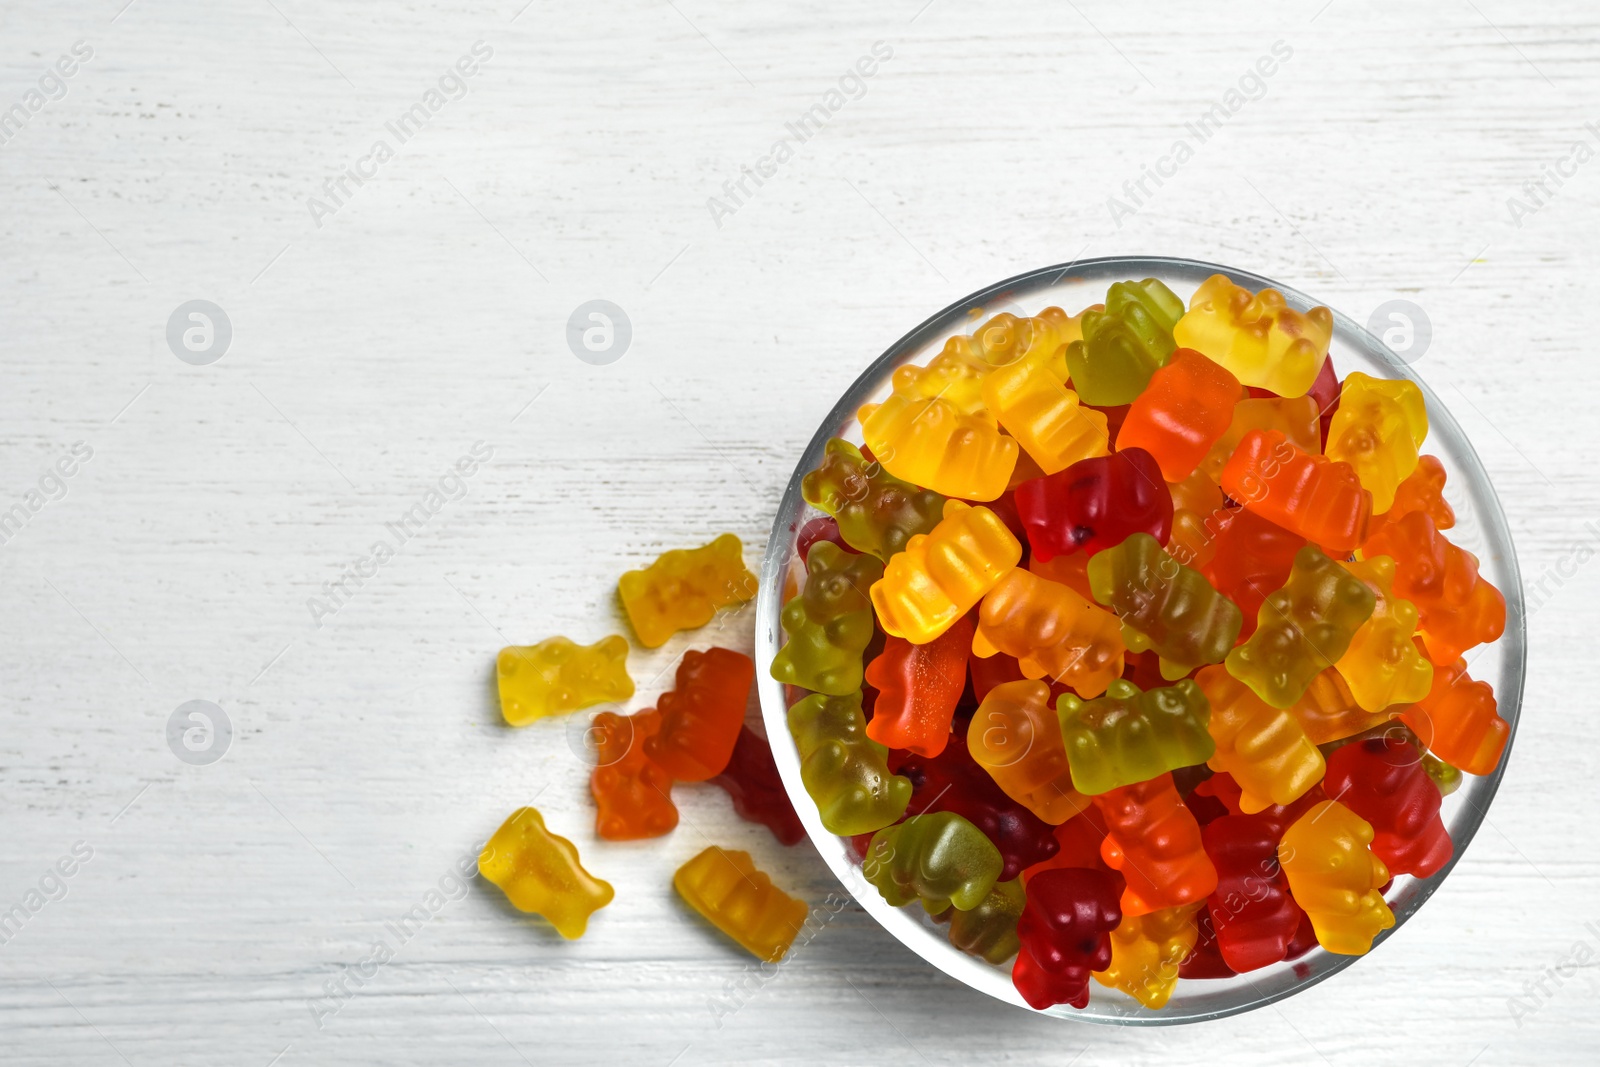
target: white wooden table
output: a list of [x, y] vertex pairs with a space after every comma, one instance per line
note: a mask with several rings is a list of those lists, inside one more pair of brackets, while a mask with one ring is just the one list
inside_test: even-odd
[[[1600, 1049], [1595, 957], [1566, 968], [1576, 943], [1600, 951], [1595, 691], [1600, 593], [1594, 309], [1600, 16], [1585, 2], [1191, 4], [847, 2], [371, 5], [280, 0], [104, 0], [72, 6], [19, 0], [1, 15], [0, 131], [4, 356], [0, 379], [0, 514], [20, 505], [0, 552], [0, 912], [20, 905], [0, 952], [0, 1059], [8, 1064], [1025, 1063], [1593, 1063]], [[1499, 485], [1536, 603], [1526, 713], [1491, 821], [1437, 897], [1371, 960], [1280, 1006], [1211, 1025], [1119, 1033], [1005, 1009], [940, 976], [849, 907], [769, 982], [673, 898], [670, 872], [709, 840], [747, 848], [780, 883], [817, 902], [836, 886], [809, 844], [783, 850], [710, 787], [679, 790], [684, 825], [663, 841], [601, 846], [567, 721], [500, 727], [491, 689], [495, 649], [561, 632], [588, 641], [622, 627], [611, 590], [620, 571], [732, 529], [756, 563], [794, 454], [843, 385], [904, 329], [967, 291], [1036, 265], [1116, 251], [1193, 255], [1279, 276], [1361, 319], [1394, 297], [1425, 308], [1434, 332], [1419, 367], [1463, 421]], [[450, 870], [515, 807], [533, 801], [618, 891], [582, 943], [565, 944], [479, 881], [461, 891]], [[564, 332], [573, 309], [597, 297], [625, 309], [632, 345], [610, 366], [575, 359]], [[193, 366], [168, 347], [168, 316], [195, 298], [221, 306], [233, 333], [220, 360]], [[177, 758], [167, 721], [189, 700], [213, 701], [232, 725], [226, 756], [206, 766]], [[631, 659], [642, 706], [692, 643], [750, 644], [750, 616]], [[396, 548], [332, 613], [307, 607], [382, 539]], [[426, 497], [476, 442], [492, 453], [453, 500]], [[439, 507], [401, 540], [388, 528], [418, 504]]]

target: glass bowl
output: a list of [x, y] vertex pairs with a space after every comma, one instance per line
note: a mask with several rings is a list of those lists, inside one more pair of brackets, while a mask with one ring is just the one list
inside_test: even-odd
[[[1289, 305], [1303, 312], [1319, 302], [1268, 278], [1230, 267], [1182, 259], [1153, 257], [1102, 257], [1048, 267], [1002, 281], [941, 310], [895, 342], [846, 389], [803, 452], [781, 500], [762, 570], [756, 625], [757, 686], [766, 729], [780, 774], [812, 842], [847, 890], [890, 933], [941, 971], [1001, 1001], [1027, 1007], [1011, 983], [1009, 963], [997, 967], [957, 950], [920, 907], [892, 908], [863, 876], [848, 839], [827, 832], [801, 782], [798, 753], [789, 733], [784, 686], [770, 677], [770, 665], [783, 640], [779, 617], [788, 579], [803, 572], [796, 547], [797, 532], [806, 521], [821, 514], [801, 498], [801, 479], [820, 464], [827, 439], [838, 436], [860, 443], [857, 408], [888, 396], [893, 371], [902, 364], [927, 362], [952, 335], [971, 333], [985, 318], [1002, 311], [1028, 316], [1054, 304], [1072, 314], [1103, 299], [1111, 282], [1156, 277], [1186, 302], [1204, 279], [1218, 272], [1255, 291], [1270, 285], [1283, 293]], [[1416, 380], [1427, 400], [1431, 429], [1423, 451], [1439, 457], [1447, 471], [1446, 496], [1458, 515], [1450, 540], [1478, 556], [1483, 574], [1507, 600], [1507, 627], [1500, 640], [1469, 652], [1472, 677], [1491, 683], [1514, 740], [1523, 688], [1526, 656], [1522, 585], [1507, 523], [1485, 470], [1464, 433], [1435, 394], [1399, 357], [1354, 321], [1335, 310], [1331, 357], [1341, 378], [1356, 369], [1378, 377]], [[1201, 1021], [1240, 1013], [1280, 1000], [1329, 977], [1361, 958], [1332, 954], [1317, 947], [1304, 957], [1226, 979], [1181, 980], [1166, 1007], [1151, 1011], [1123, 993], [1091, 981], [1089, 1006], [1082, 1010], [1063, 1005], [1046, 1009], [1043, 1014], [1113, 1025], [1159, 1025]], [[1430, 878], [1398, 877], [1387, 895], [1396, 925], [1375, 938], [1374, 952], [1438, 889], [1472, 840], [1499, 785], [1511, 747], [1510, 739], [1497, 771], [1485, 777], [1464, 776], [1460, 788], [1443, 802], [1442, 817], [1455, 846], [1451, 862]]]

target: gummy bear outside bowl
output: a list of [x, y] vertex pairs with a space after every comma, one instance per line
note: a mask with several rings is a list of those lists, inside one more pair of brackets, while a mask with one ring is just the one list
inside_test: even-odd
[[[1009, 962], [999, 968], [958, 951], [918, 907], [892, 908], [863, 876], [848, 840], [827, 832], [801, 782], [798, 753], [788, 731], [784, 686], [770, 677], [770, 665], [783, 640], [779, 619], [787, 580], [803, 572], [796, 547], [797, 530], [820, 513], [801, 498], [801, 479], [820, 463], [827, 439], [838, 435], [860, 443], [857, 407], [887, 397], [894, 369], [908, 363], [923, 363], [940, 351], [948, 337], [972, 331], [983, 319], [1002, 311], [1032, 315], [1053, 304], [1073, 313], [1102, 300], [1112, 282], [1155, 276], [1186, 302], [1204, 279], [1218, 272], [1255, 291], [1268, 286], [1281, 290], [1290, 306], [1303, 311], [1319, 302], [1262, 276], [1220, 265], [1160, 257], [1104, 257], [1048, 267], [997, 283], [939, 312], [894, 343], [845, 391], [804, 451], [783, 495], [761, 574], [756, 633], [757, 684], [765, 725], [780, 773], [811, 840], [852, 896], [891, 934], [946, 974], [998, 999], [1026, 1008], [1011, 982]], [[1471, 842], [1498, 787], [1514, 739], [1522, 695], [1526, 660], [1523, 591], [1508, 527], [1489, 479], [1466, 436], [1433, 392], [1396, 355], [1351, 319], [1336, 311], [1330, 354], [1340, 378], [1357, 369], [1375, 376], [1416, 380], [1427, 400], [1431, 429], [1423, 451], [1439, 457], [1447, 471], [1446, 497], [1458, 515], [1450, 540], [1478, 556], [1484, 576], [1503, 592], [1507, 602], [1507, 628], [1501, 639], [1469, 653], [1472, 676], [1490, 683], [1512, 732], [1499, 767], [1487, 777], [1465, 776], [1459, 789], [1444, 800], [1441, 814], [1455, 847], [1451, 862], [1430, 878], [1398, 877], [1387, 895], [1396, 925], [1376, 937], [1374, 951], [1438, 889]], [[1159, 1011], [1147, 1009], [1125, 994], [1091, 981], [1088, 1008], [1052, 1007], [1042, 1014], [1116, 1025], [1157, 1025], [1201, 1021], [1240, 1013], [1280, 1000], [1335, 974], [1361, 957], [1333, 955], [1319, 948], [1300, 958], [1226, 979], [1181, 980], [1169, 1003]]]

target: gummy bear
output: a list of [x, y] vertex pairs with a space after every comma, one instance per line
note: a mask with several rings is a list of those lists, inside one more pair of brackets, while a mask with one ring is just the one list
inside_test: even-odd
[[800, 757], [802, 782], [818, 809], [824, 827], [831, 833], [847, 836], [875, 831], [896, 821], [905, 812], [912, 790], [909, 779], [889, 773], [883, 748], [867, 738], [860, 691], [843, 696], [812, 695], [794, 704], [788, 711], [788, 724]]
[[1391, 509], [1399, 485], [1415, 470], [1419, 457], [1418, 449], [1428, 428], [1421, 392], [1414, 382], [1378, 380], [1360, 372], [1351, 372], [1343, 382], [1339, 408], [1332, 421], [1326, 454], [1331, 459], [1351, 464], [1363, 486], [1372, 494], [1372, 511], [1380, 513]]
[[1176, 344], [1198, 350], [1230, 370], [1245, 385], [1266, 389], [1284, 398], [1304, 395], [1315, 381], [1328, 352], [1333, 326], [1332, 312], [1321, 305], [1302, 313], [1288, 307], [1282, 293], [1269, 287], [1254, 295], [1219, 273], [1204, 281], [1191, 297], [1189, 309], [1175, 325], [1173, 333]]
[[792, 846], [804, 838], [804, 830], [783, 785], [767, 740], [742, 726], [730, 760], [722, 773], [709, 780], [729, 794], [735, 811], [742, 819], [766, 826], [782, 844]]
[[787, 684], [833, 695], [843, 695], [861, 687], [863, 676], [862, 655], [875, 634], [870, 589], [883, 576], [883, 565], [875, 556], [849, 553], [827, 542], [815, 544], [808, 555], [806, 582], [801, 592], [785, 604], [780, 617], [787, 641], [774, 657], [770, 669], [771, 677]]
[[1227, 428], [1213, 444], [1199, 465], [1199, 469], [1213, 483], [1220, 482], [1221, 472], [1244, 436], [1252, 430], [1276, 430], [1284, 434], [1288, 441], [1307, 453], [1321, 454], [1322, 447], [1318, 416], [1319, 410], [1315, 399], [1308, 395], [1294, 398], [1269, 397], [1242, 399], [1233, 407], [1231, 420]]
[[1437, 667], [1454, 662], [1468, 648], [1497, 639], [1504, 631], [1506, 608], [1503, 595], [1479, 574], [1476, 557], [1455, 545], [1440, 534], [1428, 514], [1419, 510], [1390, 523], [1360, 547], [1363, 559], [1385, 554], [1396, 561], [1394, 594], [1412, 602], [1418, 610], [1420, 633], [1430, 659]]
[[1432, 687], [1425, 698], [1400, 712], [1401, 721], [1413, 730], [1430, 752], [1469, 774], [1488, 775], [1498, 766], [1510, 733], [1510, 726], [1498, 713], [1493, 689], [1485, 682], [1473, 680], [1467, 673], [1465, 660], [1458, 660], [1453, 664], [1436, 668]]
[[1263, 816], [1238, 814], [1219, 817], [1206, 825], [1202, 832], [1205, 847], [1218, 871], [1218, 886], [1207, 901], [1217, 947], [1228, 968], [1238, 973], [1253, 970], [1284, 960], [1305, 914], [1291, 894], [1288, 881], [1279, 864], [1278, 845], [1284, 829]]
[[801, 481], [804, 500], [835, 518], [844, 541], [857, 551], [869, 553], [885, 561], [902, 549], [912, 536], [930, 532], [940, 520], [945, 498], [934, 491], [919, 488], [890, 474], [877, 460], [868, 461], [856, 446], [836, 437], [826, 442], [824, 462]]
[[1281, 587], [1288, 578], [1296, 555], [1307, 542], [1304, 538], [1271, 522], [1246, 507], [1213, 514], [1207, 522], [1207, 529], [1214, 529], [1215, 553], [1199, 569], [1216, 590], [1239, 606], [1243, 620], [1239, 636], [1246, 639], [1254, 632], [1261, 607], [1268, 594]]
[[971, 335], [957, 335], [948, 339], [940, 353], [924, 367], [908, 365], [897, 368], [893, 375], [893, 392], [912, 400], [941, 397], [955, 406], [961, 413], [971, 415], [982, 414], [986, 411], [983, 390], [984, 381], [993, 368], [1012, 357], [1022, 343], [1027, 321], [1009, 313], [1002, 313], [992, 317]]
[[1084, 460], [1057, 473], [1020, 484], [1015, 491], [1016, 505], [1025, 527], [1033, 557], [1045, 561], [1082, 549], [1092, 554], [1119, 544], [1130, 534], [1144, 532], [1164, 544], [1170, 536], [1174, 502], [1154, 458], [1141, 448], [1128, 448], [1108, 456]]
[[1017, 923], [1027, 901], [1021, 881], [1014, 878], [996, 882], [986, 897], [974, 908], [964, 911], [952, 907], [933, 917], [936, 922], [949, 924], [949, 939], [952, 945], [965, 953], [997, 965], [1017, 954], [1020, 943], [1017, 933]]
[[1218, 438], [1229, 429], [1234, 407], [1242, 393], [1239, 381], [1228, 370], [1192, 349], [1178, 348], [1164, 367], [1154, 373], [1147, 388], [1133, 401], [1116, 439], [1117, 450], [1140, 446], [1157, 460], [1165, 480], [1178, 483], [1192, 475]]
[[706, 651], [687, 651], [677, 669], [674, 691], [662, 693], [657, 702], [661, 717], [660, 731], [643, 742], [647, 756], [679, 782], [702, 782], [721, 772], [728, 763], [742, 726], [750, 688], [754, 679], [754, 664], [747, 655], [716, 646]]
[[1030, 345], [1015, 361], [993, 369], [984, 380], [983, 394], [988, 409], [1044, 473], [1054, 473], [1082, 459], [1105, 455], [1109, 448], [1105, 415], [1083, 406], [1076, 392], [1064, 385], [1064, 374], [1058, 374], [1053, 358], [1066, 342], [1059, 340], [1067, 331], [1053, 330], [1047, 325], [1030, 329]]
[[928, 756], [937, 756], [949, 740], [953, 714], [965, 688], [974, 627], [971, 614], [962, 617], [946, 632], [925, 645], [914, 645], [892, 635], [885, 640], [883, 652], [868, 665], [865, 674], [866, 683], [878, 691], [873, 717], [867, 724], [867, 736], [892, 749], [901, 749]]
[[810, 549], [820, 542], [827, 541], [847, 552], [858, 551], [845, 542], [836, 521], [832, 516], [825, 515], [811, 519], [799, 528], [796, 538], [796, 550], [803, 566], [808, 562]]
[[1047, 677], [1069, 685], [1084, 695], [1097, 696], [1124, 671], [1122, 629], [1116, 618], [1070, 589], [1018, 568], [1011, 571], [983, 599], [971, 651], [981, 660], [1000, 652], [1016, 658], [1025, 677]]
[[1317, 674], [1310, 682], [1305, 692], [1289, 710], [1301, 725], [1312, 743], [1319, 746], [1361, 733], [1386, 721], [1390, 717], [1384, 712], [1368, 712], [1357, 703], [1348, 684], [1336, 668], [1329, 668]]
[[862, 868], [865, 877], [893, 907], [919, 899], [929, 914], [936, 914], [950, 906], [963, 911], [977, 907], [988, 895], [1002, 871], [1002, 860], [996, 847], [971, 822], [949, 811], [917, 815], [905, 822], [878, 830], [873, 838]]
[[1202, 664], [1221, 662], [1233, 647], [1244, 620], [1240, 609], [1212, 587], [1201, 573], [1179, 563], [1162, 549], [1155, 538], [1142, 532], [1132, 534], [1118, 546], [1096, 553], [1089, 562], [1088, 577], [1097, 602], [1109, 606], [1122, 621], [1124, 642], [1130, 651], [1154, 650], [1159, 656], [1162, 676], [1168, 680], [1180, 679]]
[[672, 830], [679, 821], [679, 813], [671, 798], [672, 777], [645, 754], [645, 742], [660, 730], [660, 713], [653, 708], [628, 716], [603, 711], [594, 717], [591, 729], [596, 738], [595, 765], [591, 773], [590, 790], [597, 804], [596, 834], [608, 840], [628, 840], [660, 836]]
[[1407, 740], [1399, 737], [1380, 736], [1346, 744], [1329, 755], [1325, 788], [1374, 829], [1371, 850], [1392, 875], [1410, 874], [1423, 879], [1436, 873], [1449, 861], [1454, 848], [1440, 816], [1441, 795], [1422, 765], [1420, 752]]
[[757, 580], [743, 564], [742, 545], [737, 535], [723, 534], [705, 546], [690, 550], [672, 550], [663, 554], [646, 569], [626, 572], [619, 580], [617, 591], [639, 641], [648, 648], [659, 647], [677, 631], [698, 628], [710, 622], [718, 609], [747, 602], [757, 594]]
[[1367, 952], [1376, 934], [1395, 925], [1393, 914], [1378, 890], [1389, 881], [1389, 871], [1368, 847], [1373, 838], [1372, 827], [1337, 800], [1325, 800], [1288, 827], [1278, 848], [1279, 858], [1296, 902], [1305, 910], [1325, 951], [1354, 956]]
[[1204, 900], [1217, 886], [1217, 874], [1203, 847], [1198, 824], [1177, 793], [1171, 773], [1165, 773], [1146, 781], [1119, 787], [1093, 797], [1108, 827], [1101, 854], [1109, 865], [1123, 874], [1126, 884], [1121, 900], [1123, 914], [1137, 915]]
[[1095, 981], [1131, 995], [1148, 1009], [1159, 1009], [1165, 1006], [1177, 984], [1180, 964], [1192, 950], [1199, 934], [1194, 915], [1204, 905], [1193, 904], [1161, 910], [1138, 916], [1126, 916], [1110, 935], [1112, 950], [1110, 966], [1094, 974]]
[[1447, 476], [1442, 462], [1432, 455], [1422, 455], [1415, 470], [1397, 488], [1393, 505], [1385, 512], [1374, 515], [1369, 525], [1368, 540], [1374, 538], [1386, 525], [1414, 512], [1423, 512], [1433, 519], [1436, 529], [1440, 531], [1453, 528], [1455, 521], [1454, 511], [1442, 495]]
[[569, 941], [584, 935], [590, 915], [610, 903], [615, 894], [611, 884], [590, 875], [581, 865], [576, 848], [566, 839], [547, 831], [542, 815], [533, 807], [523, 807], [514, 812], [487, 842], [478, 859], [479, 873], [499, 887], [518, 910], [542, 915]]
[[1012, 972], [1014, 986], [1028, 1004], [1039, 1010], [1062, 1002], [1080, 1008], [1087, 1006], [1089, 974], [1109, 967], [1113, 953], [1109, 935], [1124, 919], [1118, 903], [1119, 880], [1110, 872], [1079, 868], [1066, 868], [1043, 872], [1030, 880], [1023, 912], [1018, 922], [1019, 951]]
[[1371, 494], [1363, 488], [1352, 466], [1303, 451], [1289, 442], [1281, 432], [1253, 430], [1246, 434], [1222, 471], [1221, 486], [1230, 497], [1266, 519], [1336, 554], [1347, 554], [1364, 541], [1371, 513]]
[[580, 646], [565, 637], [552, 637], [533, 646], [513, 646], [502, 649], [497, 656], [497, 678], [502, 714], [508, 725], [523, 726], [547, 716], [565, 713], [598, 703], [625, 700], [633, 695], [634, 685], [626, 670], [628, 640], [613, 634], [589, 646]]
[[1412, 642], [1418, 619], [1417, 609], [1408, 601], [1396, 597], [1393, 591], [1395, 562], [1387, 556], [1373, 556], [1361, 562], [1342, 565], [1366, 584], [1376, 597], [1373, 615], [1356, 631], [1345, 654], [1334, 665], [1347, 683], [1358, 706], [1375, 713], [1397, 703], [1410, 704], [1428, 695], [1435, 669]]
[[1088, 311], [1082, 316], [1082, 340], [1071, 343], [1066, 350], [1066, 361], [1073, 386], [1085, 402], [1099, 407], [1129, 404], [1145, 389], [1155, 371], [1166, 364], [1176, 348], [1172, 329], [1184, 314], [1182, 302], [1160, 281], [1149, 277], [1139, 282], [1117, 282], [1109, 288], [1104, 311]]
[[939, 636], [972, 608], [1021, 558], [1021, 545], [993, 511], [953, 500], [946, 502], [943, 519], [931, 534], [913, 536], [904, 551], [891, 558], [882, 579], [871, 585], [870, 595], [885, 633], [924, 645]]
[[1220, 527], [1212, 518], [1222, 507], [1224, 498], [1219, 487], [1201, 472], [1197, 471], [1182, 482], [1168, 482], [1168, 489], [1174, 504], [1173, 524], [1167, 547], [1169, 554], [1180, 563], [1200, 570], [1212, 561], [1216, 552], [1216, 540]]
[[1089, 796], [1147, 780], [1177, 768], [1205, 762], [1215, 749], [1207, 728], [1208, 706], [1206, 697], [1193, 680], [1184, 679], [1171, 686], [1142, 692], [1133, 683], [1120, 679], [1111, 683], [1105, 695], [1086, 703], [1071, 694], [1058, 698], [1057, 707], [1073, 787]]
[[1324, 759], [1296, 718], [1287, 711], [1269, 705], [1220, 665], [1203, 668], [1195, 678], [1211, 704], [1209, 729], [1217, 749], [1207, 762], [1213, 770], [1227, 773], [1241, 788], [1240, 808], [1247, 815], [1275, 804], [1285, 805], [1299, 798], [1324, 776]]
[[938, 758], [911, 756], [900, 763], [897, 769], [914, 785], [910, 807], [919, 812], [951, 811], [974, 824], [998, 849], [1002, 858], [1001, 880], [1015, 879], [1022, 870], [1054, 858], [1060, 847], [1051, 827], [1023, 805], [1006, 795], [969, 752], [964, 735], [956, 732]]
[[1041, 681], [1026, 680], [1001, 684], [990, 691], [971, 719], [967, 733], [967, 748], [1006, 794], [1023, 805], [1048, 824], [1060, 824], [1084, 809], [1088, 803], [1074, 787], [1058, 719], [1049, 707], [1050, 688]]
[[689, 906], [759, 959], [773, 964], [784, 957], [807, 918], [807, 906], [775, 886], [768, 875], [756, 868], [748, 852], [710, 846], [679, 868], [673, 878], [673, 887]]
[[937, 395], [913, 401], [894, 393], [879, 405], [867, 404], [858, 411], [865, 441], [878, 461], [896, 477], [947, 496], [979, 501], [993, 500], [1006, 490], [1019, 450], [1016, 439], [1002, 435], [989, 414], [964, 414], [949, 400]]
[[1302, 696], [1313, 677], [1343, 657], [1356, 631], [1373, 613], [1376, 598], [1366, 584], [1310, 544], [1300, 550], [1285, 586], [1268, 596], [1258, 615], [1258, 627], [1253, 636], [1226, 655], [1227, 672], [1250, 686], [1263, 701], [1277, 708], [1289, 708]]

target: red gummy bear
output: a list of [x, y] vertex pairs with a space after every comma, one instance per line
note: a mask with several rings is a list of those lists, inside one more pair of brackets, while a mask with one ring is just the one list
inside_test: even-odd
[[1238, 638], [1242, 641], [1253, 633], [1258, 623], [1258, 613], [1266, 598], [1286, 583], [1297, 552], [1308, 543], [1304, 538], [1276, 524], [1247, 508], [1219, 510], [1205, 520], [1204, 529], [1213, 533], [1216, 552], [1200, 571], [1216, 590], [1239, 606], [1244, 621]]
[[1284, 959], [1305, 914], [1292, 897], [1287, 879], [1280, 868], [1277, 851], [1284, 829], [1274, 818], [1258, 815], [1230, 814], [1209, 822], [1202, 831], [1205, 848], [1218, 872], [1218, 885], [1207, 901], [1219, 953], [1231, 971], [1242, 972], [1257, 969]]
[[731, 757], [723, 772], [710, 780], [729, 794], [735, 811], [742, 819], [767, 826], [782, 844], [792, 846], [804, 838], [804, 830], [780, 778], [767, 740], [742, 726]]
[[932, 758], [943, 751], [951, 735], [951, 719], [965, 688], [975, 622], [970, 612], [933, 641], [918, 646], [895, 636], [887, 637], [882, 653], [868, 664], [865, 671], [865, 682], [879, 691], [865, 732], [870, 739], [893, 749], [902, 749]]
[[1372, 826], [1374, 833], [1370, 848], [1394, 875], [1409, 874], [1426, 878], [1441, 869], [1450, 859], [1454, 848], [1440, 816], [1441, 795], [1422, 765], [1420, 752], [1407, 739], [1385, 735], [1347, 744], [1327, 756], [1324, 789]]
[[728, 763], [742, 727], [749, 691], [754, 679], [754, 663], [748, 656], [725, 648], [714, 647], [704, 652], [688, 651], [677, 669], [674, 691], [661, 694], [657, 705], [662, 717], [660, 732], [644, 741], [646, 754], [677, 781], [691, 782], [704, 781], [720, 773]]
[[1029, 881], [1024, 909], [1016, 927], [1021, 944], [1012, 972], [1014, 984], [1026, 1002], [1038, 1010], [1063, 1002], [1081, 1009], [1087, 1005], [1090, 972], [1105, 970], [1111, 963], [1110, 933], [1123, 919], [1118, 903], [1119, 881], [1109, 872], [1079, 868], [1064, 868], [1040, 873]]
[[853, 554], [858, 554], [857, 550], [845, 543], [836, 521], [832, 516], [822, 516], [809, 521], [802, 526], [797, 535], [796, 548], [803, 564], [808, 562], [809, 551], [817, 542], [828, 541], [838, 546], [841, 550]]
[[1174, 509], [1172, 498], [1156, 460], [1144, 449], [1134, 447], [1106, 456], [1082, 460], [1054, 474], [1020, 483], [1015, 490], [1016, 505], [1026, 530], [1033, 557], [1043, 562], [1081, 549], [1091, 554], [1118, 545], [1135, 531], [1149, 533], [1164, 546], [1170, 538]]

